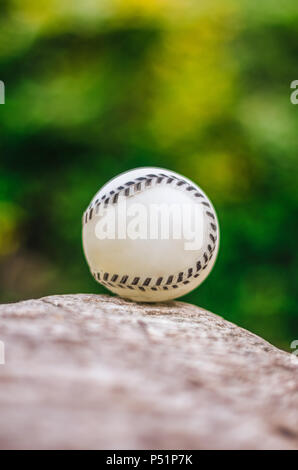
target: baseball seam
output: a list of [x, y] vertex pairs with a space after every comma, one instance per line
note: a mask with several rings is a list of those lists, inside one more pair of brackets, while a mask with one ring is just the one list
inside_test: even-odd
[[216, 217], [212, 207], [205, 196], [186, 180], [170, 174], [159, 173], [157, 174], [150, 174], [130, 180], [113, 190], [96, 199], [89, 206], [83, 215], [82, 224], [86, 224], [94, 218], [98, 213], [101, 205], [106, 208], [110, 205], [117, 204], [120, 195], [127, 198], [139, 193], [156, 185], [170, 185], [184, 192], [188, 192], [195, 200], [204, 206], [205, 213], [209, 220], [208, 243], [201, 258], [193, 265], [178, 273], [170, 274], [156, 278], [150, 277], [131, 276], [127, 274], [112, 273], [106, 272], [92, 272], [93, 277], [99, 282], [108, 288], [136, 290], [143, 291], [156, 291], [174, 289], [190, 283], [192, 279], [197, 278], [202, 270], [206, 269], [215, 251], [218, 238], [217, 231]]

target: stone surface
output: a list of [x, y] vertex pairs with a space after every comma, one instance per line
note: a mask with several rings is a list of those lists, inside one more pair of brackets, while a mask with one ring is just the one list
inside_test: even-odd
[[0, 365], [0, 449], [163, 449], [298, 449], [298, 368], [290, 354], [281, 351], [255, 335], [203, 309], [181, 302], [162, 304], [139, 304], [108, 296], [78, 294], [49, 297], [0, 306], [0, 340], [5, 342], [5, 365]]

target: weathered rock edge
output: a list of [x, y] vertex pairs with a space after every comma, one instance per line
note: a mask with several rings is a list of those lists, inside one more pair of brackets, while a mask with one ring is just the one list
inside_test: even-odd
[[162, 304], [139, 304], [111, 296], [78, 294], [46, 297], [12, 304], [0, 305], [0, 340], [5, 344], [5, 364], [0, 366], [0, 449], [265, 449], [298, 449], [298, 367], [290, 354], [279, 350], [259, 337], [201, 308], [181, 302]]

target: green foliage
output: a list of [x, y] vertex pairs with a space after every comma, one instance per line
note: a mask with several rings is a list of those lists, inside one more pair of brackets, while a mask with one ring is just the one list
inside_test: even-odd
[[0, 27], [0, 78], [6, 84], [6, 104], [0, 107], [0, 298], [2, 302], [55, 293], [82, 292], [104, 292], [90, 277], [81, 249], [81, 214], [101, 185], [121, 171], [140, 166], [159, 166], [175, 170], [193, 179], [207, 192], [217, 209], [221, 227], [221, 248], [216, 266], [207, 281], [184, 299], [216, 312], [287, 349], [298, 334], [297, 293], [297, 251], [294, 246], [297, 235], [297, 139], [298, 110], [290, 101], [290, 82], [295, 79], [298, 47], [297, 10], [295, 3], [289, 0], [280, 5], [269, 0], [257, 3], [229, 1], [195, 2], [151, 0], [103, 0], [99, 2], [16, 0], [2, 0]]

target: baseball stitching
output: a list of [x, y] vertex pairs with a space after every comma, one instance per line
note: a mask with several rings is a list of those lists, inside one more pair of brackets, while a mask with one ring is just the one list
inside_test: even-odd
[[187, 192], [198, 202], [204, 206], [205, 212], [209, 220], [209, 225], [210, 231], [208, 232], [209, 242], [201, 258], [193, 265], [178, 273], [171, 274], [161, 277], [145, 277], [125, 275], [114, 273], [102, 272], [92, 272], [93, 277], [99, 282], [105, 286], [115, 288], [145, 291], [156, 291], [174, 289], [190, 283], [193, 278], [197, 278], [202, 270], [206, 269], [216, 249], [217, 235], [218, 230], [214, 211], [207, 198], [186, 180], [170, 174], [159, 173], [157, 174], [150, 174], [130, 180], [113, 190], [92, 202], [83, 215], [83, 225], [92, 220], [94, 216], [98, 214], [101, 204], [105, 209], [110, 205], [117, 204], [120, 195], [123, 197], [130, 197], [145, 190], [157, 185], [168, 185], [175, 186], [176, 189]]

